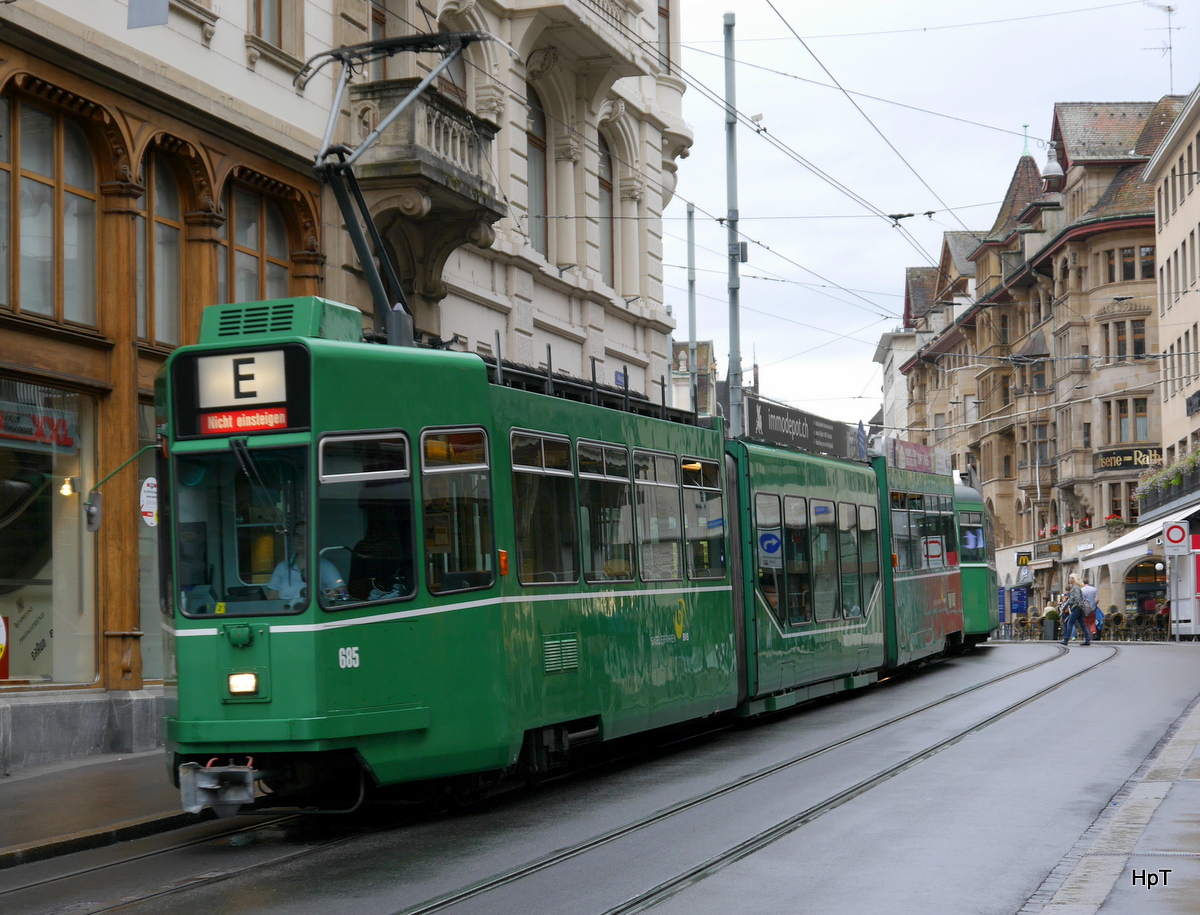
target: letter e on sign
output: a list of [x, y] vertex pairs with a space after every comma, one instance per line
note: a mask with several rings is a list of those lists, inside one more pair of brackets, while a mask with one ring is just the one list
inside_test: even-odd
[[268, 350], [236, 354], [202, 357], [197, 360], [198, 384], [198, 407], [203, 410], [225, 407], [242, 407], [264, 404], [284, 403], [287, 399], [285, 362], [283, 350]]
[[1186, 555], [1191, 552], [1190, 537], [1190, 524], [1186, 521], [1164, 523], [1162, 538], [1165, 555]]

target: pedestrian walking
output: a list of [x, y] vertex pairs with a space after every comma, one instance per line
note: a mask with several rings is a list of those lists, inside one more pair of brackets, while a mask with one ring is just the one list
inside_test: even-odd
[[1073, 637], [1076, 625], [1080, 626], [1084, 639], [1084, 646], [1091, 646], [1091, 636], [1084, 621], [1084, 616], [1088, 609], [1082, 592], [1082, 581], [1076, 573], [1072, 573], [1068, 579], [1068, 589], [1065, 596], [1065, 604], [1069, 614], [1066, 624], [1062, 644], [1068, 645]]
[[1098, 603], [1098, 593], [1096, 587], [1089, 582], [1084, 584], [1081, 590], [1083, 598], [1086, 604], [1085, 617], [1085, 623], [1093, 638], [1099, 638], [1101, 627], [1103, 623], [1103, 615]]

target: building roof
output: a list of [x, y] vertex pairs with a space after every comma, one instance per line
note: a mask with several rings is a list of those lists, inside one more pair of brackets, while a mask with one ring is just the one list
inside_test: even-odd
[[1152, 156], [1182, 111], [1186, 102], [1183, 96], [1168, 95], [1159, 100], [1148, 117], [1133, 150], [1140, 156]]
[[1035, 161], [1030, 155], [1022, 155], [1013, 174], [996, 219], [984, 242], [1000, 241], [1007, 237], [1018, 224], [1020, 215], [1030, 203], [1042, 196], [1044, 188], [1042, 179]]
[[976, 266], [969, 256], [979, 244], [983, 237], [983, 232], [957, 231], [946, 231], [944, 235], [944, 244], [951, 257], [955, 268], [960, 276], [975, 277]]
[[1060, 102], [1055, 105], [1052, 136], [1059, 141], [1068, 166], [1093, 161], [1127, 160], [1133, 157], [1148, 155], [1135, 150], [1147, 121], [1158, 105], [1154, 102]]
[[1148, 215], [1152, 216], [1154, 212], [1154, 185], [1146, 182], [1142, 178], [1143, 164], [1139, 163], [1121, 169], [1094, 206], [1085, 216], [1085, 220], [1123, 216]]
[[934, 305], [939, 272], [937, 267], [911, 267], [906, 269], [905, 288], [904, 323], [906, 327], [913, 327], [917, 320], [927, 314]]

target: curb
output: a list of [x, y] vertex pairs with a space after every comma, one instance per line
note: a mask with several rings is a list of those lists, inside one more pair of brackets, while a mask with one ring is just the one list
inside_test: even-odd
[[160, 814], [122, 822], [94, 830], [82, 831], [26, 845], [0, 848], [0, 870], [73, 853], [107, 846], [201, 823], [214, 818], [210, 810], [199, 814], [180, 813]]

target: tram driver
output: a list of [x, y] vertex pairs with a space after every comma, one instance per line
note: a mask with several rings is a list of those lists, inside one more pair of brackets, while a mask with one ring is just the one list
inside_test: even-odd
[[[306, 595], [307, 564], [308, 556], [306, 523], [297, 524], [293, 537], [293, 550], [291, 555], [277, 564], [268, 585], [268, 599], [283, 599], [289, 606], [302, 600]], [[321, 558], [319, 562], [320, 588], [326, 599], [347, 598], [346, 586], [336, 566], [327, 559]]]

